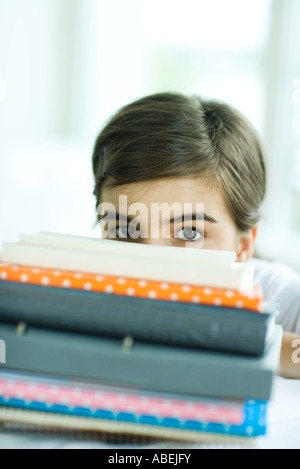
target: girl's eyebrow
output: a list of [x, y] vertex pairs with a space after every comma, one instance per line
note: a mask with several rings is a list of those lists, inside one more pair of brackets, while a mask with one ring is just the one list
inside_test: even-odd
[[[180, 216], [170, 218], [169, 223], [172, 224], [179, 222], [188, 221], [197, 221], [202, 220], [206, 221], [210, 223], [219, 223], [214, 218], [205, 213], [200, 212], [202, 213], [183, 214], [179, 215]], [[137, 217], [133, 216], [128, 216], [118, 213], [120, 212], [114, 213], [107, 212], [106, 214], [99, 216], [99, 220], [100, 220], [105, 217], [107, 219], [115, 219], [118, 221], [124, 221], [128, 223], [129, 223], [135, 218]], [[169, 220], [164, 220], [164, 223], [168, 221]]]
[[120, 220], [122, 221], [126, 221], [129, 223], [135, 218], [137, 217], [135, 216], [128, 216], [118, 213], [120, 212], [113, 213], [115, 212], [107, 212], [102, 215], [100, 215], [98, 219], [100, 220], [104, 218], [110, 220], [114, 220], [114, 219], [118, 221]]
[[217, 220], [205, 213], [191, 213], [193, 214], [188, 214], [180, 215], [176, 217], [172, 217], [170, 220], [170, 223], [173, 223], [187, 221], [196, 221], [203, 220], [212, 223], [218, 223]]

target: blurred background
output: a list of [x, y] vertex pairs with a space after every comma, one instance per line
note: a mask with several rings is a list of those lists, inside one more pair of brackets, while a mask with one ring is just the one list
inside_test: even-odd
[[176, 91], [199, 94], [204, 97], [217, 98], [235, 106], [251, 120], [263, 138], [267, 152], [268, 187], [258, 239], [257, 253], [262, 256], [283, 261], [300, 271], [300, 0], [126, 0], [0, 0], [0, 243], [18, 240], [19, 233], [46, 230], [91, 236], [99, 236], [95, 223], [95, 205], [91, 164], [91, 154], [96, 136], [108, 118], [120, 107], [147, 94], [162, 91]]

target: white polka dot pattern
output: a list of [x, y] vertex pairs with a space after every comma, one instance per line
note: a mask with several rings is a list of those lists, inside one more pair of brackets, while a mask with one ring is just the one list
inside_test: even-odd
[[0, 263], [0, 281], [11, 281], [39, 285], [46, 287], [54, 287], [75, 289], [112, 294], [141, 297], [153, 300], [159, 300], [187, 302], [207, 304], [218, 306], [228, 306], [249, 309], [259, 313], [264, 299], [261, 290], [260, 286], [255, 286], [247, 292], [241, 292], [228, 289], [220, 289], [206, 285], [200, 286], [195, 285], [153, 281], [146, 279], [118, 277], [101, 274], [92, 274], [80, 272], [65, 271], [61, 269], [49, 269], [12, 264]]

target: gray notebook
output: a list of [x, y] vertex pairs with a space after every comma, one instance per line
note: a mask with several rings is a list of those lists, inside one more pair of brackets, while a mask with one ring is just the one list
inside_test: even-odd
[[227, 397], [239, 399], [249, 399], [268, 400], [271, 396], [273, 378], [279, 365], [282, 331], [281, 326], [275, 326], [272, 342], [262, 357], [249, 357], [217, 352], [181, 348], [173, 346], [133, 342], [128, 338], [121, 340], [29, 327], [25, 333], [11, 324], [1, 323], [0, 328], [1, 339], [5, 341], [6, 351], [6, 364], [0, 364], [0, 368], [55, 375], [110, 384], [160, 391], [216, 397]]
[[278, 303], [264, 302], [264, 314], [241, 308], [183, 302], [164, 301], [155, 299], [132, 297], [130, 296], [26, 284], [8, 281], [0, 282], [0, 321], [16, 323], [23, 321], [30, 326], [65, 331], [119, 338], [129, 335], [136, 340], [179, 346], [256, 356], [262, 355], [269, 345], [269, 339], [272, 333], [279, 307]]

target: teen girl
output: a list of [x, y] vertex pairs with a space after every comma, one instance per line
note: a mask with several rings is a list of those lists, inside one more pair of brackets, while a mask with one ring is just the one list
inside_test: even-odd
[[[300, 327], [300, 276], [284, 265], [253, 258], [261, 206], [266, 190], [266, 172], [261, 142], [254, 128], [243, 115], [226, 104], [203, 100], [195, 96], [186, 96], [176, 93], [161, 93], [145, 97], [124, 107], [112, 117], [97, 138], [93, 154], [93, 168], [95, 180], [94, 192], [97, 206], [101, 203], [110, 203], [115, 207], [117, 215], [116, 228], [108, 236], [119, 241], [182, 247], [235, 251], [239, 262], [255, 262], [255, 283], [261, 285], [266, 300], [280, 302], [281, 312], [277, 320], [284, 328], [281, 358], [282, 376], [300, 378], [300, 365], [295, 359], [295, 346], [299, 348], [299, 363], [300, 359]], [[180, 211], [169, 219], [151, 220], [151, 205], [164, 203], [182, 208], [187, 205], [203, 204], [204, 214], [189, 213], [184, 222]], [[148, 210], [144, 211], [136, 225], [126, 209], [136, 203], [143, 203]], [[148, 229], [156, 224], [155, 231], [160, 236], [152, 236]], [[163, 236], [164, 224], [168, 224], [170, 236]], [[103, 230], [107, 229], [98, 217]]]

